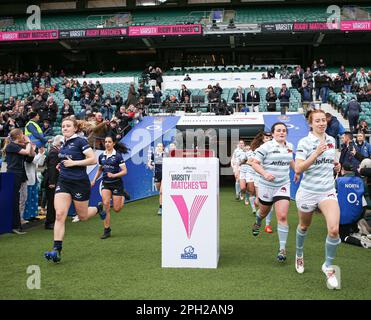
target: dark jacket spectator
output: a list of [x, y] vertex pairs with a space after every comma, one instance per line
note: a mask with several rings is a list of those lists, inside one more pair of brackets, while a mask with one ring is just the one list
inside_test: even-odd
[[[246, 101], [248, 106], [250, 106], [255, 107], [259, 105], [260, 101], [260, 96], [259, 92], [256, 91], [254, 86], [252, 84], [250, 87], [250, 92], [247, 93]], [[253, 111], [252, 109], [251, 111]]]
[[281, 105], [281, 109], [283, 105], [284, 106], [288, 107], [289, 106], [290, 94], [290, 93], [285, 84], [283, 84], [281, 89], [279, 93], [278, 100], [279, 98]]
[[191, 94], [191, 91], [188, 89], [187, 89], [185, 85], [182, 85], [182, 87], [180, 91], [179, 92], [179, 96], [178, 94], [179, 100], [180, 102], [184, 102], [185, 98], [185, 96], [189, 96], [190, 98]]
[[117, 91], [116, 94], [113, 99], [112, 104], [118, 106], [116, 107], [121, 107], [119, 106], [123, 105], [123, 98], [121, 96], [119, 91]]
[[43, 123], [44, 120], [48, 120], [52, 125], [56, 120], [58, 111], [58, 107], [56, 103], [54, 101], [52, 97], [49, 97], [48, 101], [46, 103], [42, 108], [39, 113], [40, 115], [40, 119]]
[[75, 114], [72, 106], [70, 105], [68, 100], [66, 99], [65, 98], [64, 103], [60, 111], [60, 113], [62, 117], [63, 120], [64, 118]]
[[351, 132], [354, 132], [358, 124], [359, 115], [362, 111], [360, 103], [353, 98], [352, 98], [350, 102], [347, 105], [344, 111], [344, 116], [347, 117], [348, 117], [349, 125]]
[[336, 139], [338, 137], [340, 129], [340, 123], [338, 119], [334, 116], [328, 113], [326, 113], [326, 117], [327, 123], [326, 133]]
[[128, 96], [126, 102], [126, 106], [133, 105], [131, 104], [135, 105], [137, 102], [137, 93], [135, 89], [134, 84], [131, 84], [129, 88]]
[[298, 89], [301, 85], [301, 80], [299, 75], [295, 70], [291, 75], [290, 77], [291, 81], [291, 86], [296, 89]]
[[87, 90], [85, 93], [85, 95], [80, 101], [80, 105], [82, 109], [84, 109], [89, 105], [91, 104], [90, 94]]
[[275, 112], [276, 110], [276, 106], [277, 96], [273, 89], [273, 87], [269, 87], [266, 96], [266, 100], [268, 103], [267, 110], [270, 112]]
[[63, 91], [64, 97], [70, 101], [72, 101], [73, 95], [73, 90], [70, 86], [70, 83], [67, 83], [65, 89]]
[[337, 75], [332, 84], [332, 88], [334, 92], [338, 93], [342, 92], [343, 86], [343, 81], [339, 75]]
[[217, 91], [217, 87], [215, 86], [214, 85], [212, 91], [209, 92], [208, 97], [208, 102], [211, 103], [219, 103], [221, 100], [221, 95], [219, 91]]
[[307, 85], [306, 81], [303, 81], [303, 86], [299, 88], [298, 92], [299, 91], [301, 95], [302, 102], [312, 102], [313, 100], [312, 92], [312, 88], [311, 88]]

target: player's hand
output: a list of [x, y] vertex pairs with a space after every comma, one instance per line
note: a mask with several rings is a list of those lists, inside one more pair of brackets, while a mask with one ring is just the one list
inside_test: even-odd
[[115, 174], [109, 172], [108, 174], [107, 172], [107, 177], [110, 178], [115, 178]]
[[56, 168], [59, 172], [61, 170], [60, 165], [60, 163], [58, 163], [56, 167]]
[[296, 173], [295, 172], [294, 178], [294, 182], [297, 183], [299, 182], [300, 178], [300, 174]]
[[68, 168], [68, 167], [72, 167], [75, 166], [75, 161], [71, 160], [72, 159], [68, 159], [63, 161], [63, 165]]
[[265, 180], [270, 181], [274, 181], [275, 179], [275, 177], [270, 173], [265, 173], [267, 174], [263, 174], [265, 175], [263, 176]]
[[51, 184], [48, 186], [50, 189], [54, 189], [55, 188], [55, 184]]
[[335, 163], [334, 169], [337, 174], [340, 172], [341, 168], [341, 164], [339, 163]]
[[321, 141], [317, 147], [316, 151], [315, 151], [317, 155], [317, 157], [323, 154], [323, 151], [324, 153], [327, 149], [327, 144], [326, 146], [325, 142]]

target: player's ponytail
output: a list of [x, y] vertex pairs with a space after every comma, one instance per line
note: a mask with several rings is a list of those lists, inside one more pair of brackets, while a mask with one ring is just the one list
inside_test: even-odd
[[105, 137], [107, 138], [111, 138], [114, 144], [114, 149], [119, 152], [123, 154], [128, 153], [129, 149], [130, 150], [125, 144], [118, 142], [115, 136], [113, 135], [109, 135]]

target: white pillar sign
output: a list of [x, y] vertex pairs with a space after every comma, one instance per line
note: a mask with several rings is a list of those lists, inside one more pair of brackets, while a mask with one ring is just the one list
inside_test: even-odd
[[162, 267], [197, 268], [217, 268], [219, 256], [219, 160], [215, 158], [175, 158], [164, 158], [163, 163], [162, 187], [163, 191], [162, 236]]

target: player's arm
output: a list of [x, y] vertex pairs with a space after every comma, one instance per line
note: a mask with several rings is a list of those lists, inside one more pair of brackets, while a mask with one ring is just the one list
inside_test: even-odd
[[63, 161], [63, 163], [65, 167], [82, 166], [86, 166], [93, 165], [97, 163], [96, 157], [93, 150], [90, 147], [86, 149], [83, 152], [86, 158], [82, 160], [74, 160], [68, 159]]
[[103, 168], [100, 164], [99, 166], [95, 176], [91, 182], [91, 186], [94, 186], [97, 179], [101, 176], [103, 169]]
[[125, 164], [126, 163], [122, 163], [121, 165], [120, 163], [120, 167], [121, 171], [115, 174], [109, 173], [107, 175], [108, 177], [113, 178], [120, 178], [127, 174], [127, 168]]
[[263, 167], [261, 165], [259, 160], [255, 159], [253, 159], [251, 163], [252, 168], [258, 173], [265, 179], [268, 181], [272, 181], [276, 178], [270, 173], [265, 171]]

